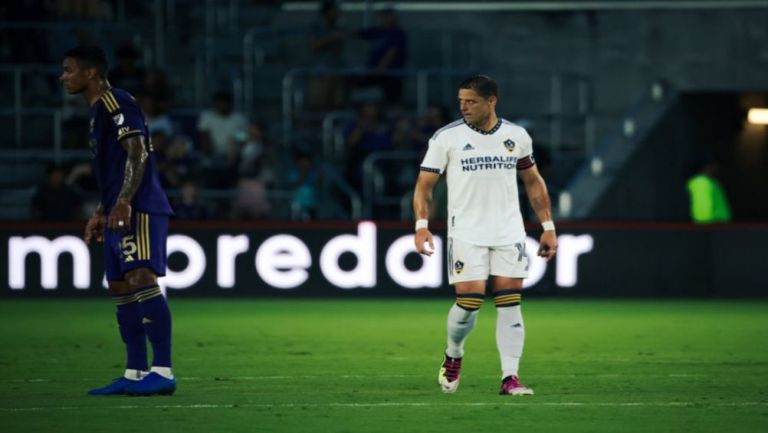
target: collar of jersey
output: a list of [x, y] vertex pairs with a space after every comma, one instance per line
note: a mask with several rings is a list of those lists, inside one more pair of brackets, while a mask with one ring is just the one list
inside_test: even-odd
[[469, 123], [464, 119], [464, 123], [471, 129], [481, 134], [485, 135], [489, 135], [493, 134], [499, 129], [502, 124], [502, 123], [501, 119], [499, 119], [494, 127], [487, 131], [485, 131]]

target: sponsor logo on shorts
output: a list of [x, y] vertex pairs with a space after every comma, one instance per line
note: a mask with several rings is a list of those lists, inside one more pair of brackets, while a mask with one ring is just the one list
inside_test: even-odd
[[464, 264], [462, 261], [458, 260], [454, 262], [454, 266], [453, 267], [456, 274], [460, 274], [463, 270], [464, 268]]

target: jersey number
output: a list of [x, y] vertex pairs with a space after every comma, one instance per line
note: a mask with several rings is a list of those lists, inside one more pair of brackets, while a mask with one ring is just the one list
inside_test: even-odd
[[134, 239], [135, 235], [129, 235], [122, 238], [121, 246], [122, 252], [124, 256], [125, 263], [134, 261], [133, 255], [137, 252], [137, 245]]

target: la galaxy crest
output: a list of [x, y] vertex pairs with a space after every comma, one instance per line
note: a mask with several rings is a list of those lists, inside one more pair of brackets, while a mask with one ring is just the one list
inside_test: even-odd
[[462, 261], [458, 260], [456, 260], [454, 264], [454, 270], [456, 274], [460, 274], [463, 270], [464, 268], [464, 264]]
[[516, 144], [513, 140], [509, 139], [508, 139], [503, 142], [503, 143], [506, 149], [510, 152], [514, 151]]

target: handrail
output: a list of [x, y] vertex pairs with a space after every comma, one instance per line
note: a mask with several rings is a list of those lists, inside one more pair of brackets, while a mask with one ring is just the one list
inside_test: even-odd
[[330, 160], [332, 155], [342, 154], [344, 148], [339, 149], [335, 140], [335, 121], [339, 119], [354, 119], [354, 113], [350, 110], [336, 110], [330, 112], [323, 117], [322, 124], [322, 133], [323, 155], [326, 160]]
[[330, 164], [324, 162], [322, 165], [322, 171], [324, 175], [324, 179], [330, 180], [334, 186], [336, 186], [350, 200], [351, 214], [351, 219], [360, 219], [363, 215], [363, 208], [362, 201], [359, 195], [349, 184], [345, 179], [341, 177], [334, 167]]
[[266, 35], [275, 36], [280, 36], [284, 34], [294, 36], [310, 31], [306, 26], [296, 28], [272, 29], [265, 29], [260, 27], [256, 27], [248, 29], [243, 37], [243, 72], [244, 112], [251, 113], [253, 109], [254, 91], [255, 87], [254, 82], [254, 78], [256, 67], [263, 63], [264, 52], [261, 53], [261, 60], [257, 59], [257, 50], [256, 40], [257, 36], [262, 36]]
[[[318, 72], [313, 68], [295, 68], [289, 70], [283, 77], [282, 86], [283, 143], [290, 143], [296, 108], [294, 104], [295, 91], [294, 86], [298, 78], [312, 76]], [[377, 75], [401, 77], [423, 77], [418, 80], [417, 86], [428, 86], [428, 75], [467, 75], [473, 71], [438, 68], [406, 68], [400, 70], [377, 72]], [[329, 68], [322, 71], [324, 75], [348, 77], [368, 76], [371, 72], [366, 68]], [[423, 112], [428, 105], [428, 92], [424, 89], [417, 89], [417, 105], [419, 112]]]
[[[295, 37], [299, 36], [304, 37], [313, 29], [309, 26], [303, 25], [286, 28], [268, 29], [254, 27], [246, 30], [243, 39], [243, 83], [245, 111], [250, 114], [253, 109], [253, 102], [254, 82], [257, 66], [263, 62], [264, 53], [258, 51], [257, 36], [262, 39], [275, 38]], [[465, 41], [470, 40], [472, 34], [462, 30], [430, 29], [422, 31], [428, 33], [436, 33], [442, 48], [442, 68], [451, 68], [455, 62], [456, 51], [451, 38], [458, 37]], [[462, 64], [471, 69], [476, 63], [476, 49], [471, 48], [462, 54]], [[257, 61], [261, 55], [261, 61]]]
[[376, 164], [381, 161], [401, 161], [418, 160], [420, 153], [415, 151], [377, 151], [368, 155], [364, 160], [362, 164], [363, 194], [364, 215], [369, 218], [372, 217], [372, 211], [375, 191], [374, 190], [374, 172]]

